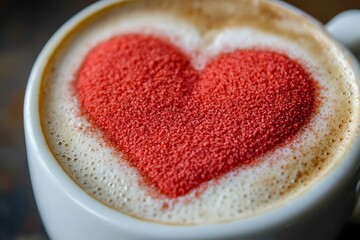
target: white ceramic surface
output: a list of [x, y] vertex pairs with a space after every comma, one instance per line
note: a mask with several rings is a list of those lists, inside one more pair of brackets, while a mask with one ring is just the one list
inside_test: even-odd
[[[303, 195], [285, 204], [281, 207], [258, 216], [226, 223], [191, 226], [174, 226], [152, 223], [132, 218], [105, 206], [88, 195], [71, 180], [54, 158], [46, 143], [40, 124], [39, 111], [39, 93], [41, 77], [45, 66], [54, 49], [70, 29], [72, 29], [81, 19], [116, 1], [100, 1], [80, 12], [66, 23], [49, 41], [40, 54], [34, 66], [30, 76], [26, 92], [24, 110], [24, 120], [27, 152], [32, 183], [37, 203], [43, 222], [51, 239], [122, 239], [126, 240], [135, 239], [141, 240], [148, 239], [187, 239], [191, 240], [196, 239], [333, 239], [346, 222], [352, 211], [359, 192], [359, 171], [360, 141], [358, 140], [344, 160], [335, 170], [315, 184]], [[277, 3], [309, 19], [319, 25], [317, 21], [299, 10], [282, 2]], [[352, 66], [360, 79], [358, 63], [349, 55]], [[332, 34], [337, 35], [336, 29]]]
[[359, 58], [360, 56], [360, 10], [349, 10], [339, 14], [327, 23], [326, 26], [327, 31], [331, 33], [336, 39], [344, 45], [350, 50]]

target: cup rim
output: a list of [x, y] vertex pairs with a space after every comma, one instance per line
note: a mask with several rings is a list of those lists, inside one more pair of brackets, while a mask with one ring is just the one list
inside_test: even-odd
[[[301, 195], [273, 209], [257, 215], [228, 222], [220, 223], [187, 226], [156, 223], [137, 219], [113, 209], [101, 203], [86, 193], [81, 187], [77, 185], [58, 163], [48, 146], [41, 127], [39, 112], [39, 100], [41, 81], [46, 64], [56, 48], [69, 33], [82, 21], [100, 10], [119, 2], [123, 2], [127, 0], [112, 0], [97, 2], [82, 10], [64, 24], [50, 39], [42, 50], [32, 69], [26, 89], [24, 107], [24, 124], [27, 143], [27, 148], [33, 148], [38, 157], [38, 161], [60, 190], [81, 207], [109, 224], [124, 231], [141, 234], [144, 236], [165, 239], [171, 239], [175, 236], [180, 236], [184, 239], [227, 237], [252, 234], [256, 231], [264, 231], [286, 225], [290, 219], [295, 219], [304, 214], [309, 213], [313, 207], [324, 202], [326, 198], [336, 193], [335, 188], [339, 189], [355, 176], [360, 164], [356, 157], [360, 155], [360, 139], [358, 135], [344, 158], [328, 175], [324, 176]], [[297, 15], [301, 16], [312, 24], [318, 26], [318, 30], [323, 34], [349, 59], [349, 63], [357, 75], [357, 79], [360, 79], [359, 68], [352, 56], [325, 31], [321, 23], [297, 8], [281, 1], [275, 0], [269, 2], [286, 9]]]

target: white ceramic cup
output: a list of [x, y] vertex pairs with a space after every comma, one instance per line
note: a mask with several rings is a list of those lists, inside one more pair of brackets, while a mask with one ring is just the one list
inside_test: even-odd
[[[312, 185], [304, 194], [284, 204], [280, 207], [256, 216], [225, 223], [185, 226], [177, 226], [161, 224], [139, 220], [114, 210], [102, 204], [90, 196], [71, 180], [58, 163], [49, 149], [44, 137], [40, 122], [39, 109], [40, 82], [45, 67], [53, 51], [67, 33], [83, 19], [116, 1], [100, 1], [88, 7], [76, 15], [55, 33], [41, 52], [32, 70], [26, 92], [24, 110], [24, 120], [27, 152], [33, 189], [42, 220], [51, 239], [122, 239], [126, 240], [135, 239], [139, 240], [156, 239], [170, 240], [175, 239], [328, 239], [334, 239], [348, 219], [352, 212], [359, 192], [360, 160], [360, 139], [355, 143], [340, 164], [328, 175]], [[359, 30], [356, 34], [355, 28], [347, 24], [348, 20], [359, 27], [360, 12], [352, 12], [334, 19], [328, 26], [329, 31], [341, 41], [356, 50], [360, 41]], [[325, 31], [317, 21], [303, 12], [285, 3], [279, 1], [275, 3], [301, 15], [319, 26], [319, 31]], [[349, 52], [338, 43], [333, 41], [348, 56], [349, 62], [360, 80], [359, 65]]]

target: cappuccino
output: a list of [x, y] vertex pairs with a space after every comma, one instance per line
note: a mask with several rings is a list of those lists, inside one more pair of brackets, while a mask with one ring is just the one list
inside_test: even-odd
[[[53, 55], [43, 76], [40, 107], [41, 122], [49, 147], [61, 166], [75, 182], [91, 196], [106, 205], [136, 218], [169, 224], [203, 224], [229, 221], [254, 216], [278, 207], [302, 194], [333, 170], [343, 157], [357, 134], [359, 117], [357, 80], [344, 55], [317, 25], [270, 2], [246, 0], [208, 1], [139, 1], [116, 3], [83, 21], [65, 38]], [[278, 87], [255, 107], [251, 104], [240, 105], [248, 99], [258, 99], [253, 95], [247, 96], [242, 89], [233, 95], [241, 95], [230, 115], [238, 108], [245, 114], [248, 110], [261, 112], [246, 118], [236, 118], [230, 121], [225, 110], [216, 118], [223, 120], [205, 127], [209, 133], [214, 126], [214, 132], [226, 135], [230, 123], [234, 121], [249, 122], [240, 128], [239, 135], [245, 133], [243, 138], [234, 137], [232, 142], [222, 141], [213, 148], [199, 146], [184, 150], [177, 145], [177, 152], [194, 152], [190, 158], [199, 162], [201, 153], [206, 158], [214, 152], [233, 144], [239, 139], [245, 144], [261, 147], [244, 147], [246, 158], [239, 154], [221, 156], [223, 165], [228, 166], [225, 171], [216, 170], [212, 177], [197, 181], [198, 177], [207, 174], [207, 170], [194, 170], [198, 175], [192, 179], [187, 178], [185, 186], [191, 182], [198, 182], [184, 191], [179, 191], [184, 185], [172, 184], [183, 177], [163, 164], [156, 165], [161, 159], [153, 157], [155, 152], [171, 140], [162, 140], [151, 148], [146, 146], [138, 151], [128, 150], [140, 140], [154, 144], [150, 139], [155, 135], [145, 135], [140, 127], [134, 127], [127, 136], [128, 129], [121, 123], [108, 130], [108, 115], [127, 115], [126, 111], [134, 106], [124, 107], [129, 102], [121, 102], [123, 110], [111, 111], [104, 117], [96, 118], [92, 113], [97, 111], [96, 106], [105, 111], [113, 106], [113, 102], [104, 103], [103, 95], [116, 91], [115, 85], [105, 83], [96, 90], [89, 90], [100, 82], [108, 73], [96, 71], [101, 67], [91, 62], [113, 65], [119, 64], [111, 61], [107, 62], [94, 56], [109, 53], [104, 50], [106, 46], [125, 48], [130, 51], [129, 62], [135, 60], [132, 56], [154, 51], [161, 61], [167, 53], [160, 55], [157, 46], [175, 50], [176, 56], [186, 56], [192, 72], [207, 74], [219, 62], [225, 62], [236, 53], [240, 65], [245, 58], [255, 64], [264, 64], [263, 56], [271, 56], [270, 60], [283, 59], [259, 69], [259, 75], [268, 70], [268, 79], [261, 83], [270, 86], [254, 85], [254, 90], [246, 84], [250, 93], [264, 89], [268, 90]], [[289, 68], [296, 73], [285, 90], [294, 91], [285, 98], [298, 104], [290, 114], [282, 109], [283, 104], [276, 101], [280, 98], [272, 98], [272, 93], [284, 96], [283, 89], [272, 83], [282, 81], [276, 77], [282, 71]], [[201, 141], [195, 140], [201, 130], [188, 131], [186, 124], [205, 112], [211, 115], [213, 105], [209, 103], [207, 110], [191, 115], [178, 115], [179, 109], [194, 110], [203, 97], [194, 106], [179, 108], [172, 101], [169, 108], [174, 107], [174, 117], [192, 116], [179, 124], [186, 138], [201, 146]], [[284, 138], [278, 133], [269, 138], [264, 137], [274, 128], [283, 130], [280, 125], [283, 118], [294, 122]], [[265, 125], [261, 130], [250, 125], [267, 120], [268, 113], [273, 115], [274, 126]], [[172, 128], [161, 119], [156, 125], [153, 120], [149, 125], [169, 127], [160, 137], [173, 135]], [[144, 81], [144, 85], [120, 86], [135, 92], [133, 96], [142, 95], [141, 89], [148, 83]], [[220, 83], [211, 86], [209, 93], [221, 99], [217, 94], [220, 87], [225, 88], [224, 92], [232, 92]], [[136, 48], [128, 49], [127, 42], [142, 42], [147, 46], [140, 52]], [[113, 79], [126, 79], [133, 69], [128, 69], [113, 75]], [[248, 78], [251, 74], [243, 75], [235, 74], [237, 67], [232, 66], [233, 70], [223, 70], [239, 79]], [[197, 82], [191, 95], [197, 94], [208, 87]], [[162, 174], [169, 173], [168, 179], [155, 177], [157, 167]], [[202, 164], [221, 168], [210, 159]], [[157, 74], [172, 65], [171, 61], [157, 70]], [[87, 109], [86, 102], [99, 104]], [[216, 79], [218, 72], [214, 72], [208, 79]], [[309, 113], [294, 117], [300, 110]], [[140, 64], [146, 66], [156, 57]], [[273, 107], [275, 113], [267, 107], [260, 111], [264, 105]], [[264, 146], [263, 139], [267, 140], [271, 147]], [[226, 107], [212, 111], [219, 114]], [[185, 166], [189, 163], [184, 161], [183, 169], [193, 169]], [[143, 112], [140, 99], [138, 112]], [[140, 131], [143, 138], [134, 138]], [[120, 45], [111, 45], [112, 41], [118, 41]], [[179, 71], [173, 71], [169, 76], [177, 75]], [[165, 95], [176, 94], [172, 90]], [[136, 162], [140, 151], [144, 152]], [[242, 164], [233, 164], [239, 159]], [[286, 66], [278, 68], [284, 61]], [[122, 140], [131, 138], [126, 144]], [[269, 65], [276, 65], [272, 71]], [[127, 80], [135, 82], [135, 77]], [[162, 154], [174, 153], [170, 150]], [[282, 76], [289, 77], [286, 71]], [[304, 86], [295, 85], [306, 82]], [[87, 79], [96, 79], [89, 83]], [[200, 120], [198, 126], [204, 126]], [[112, 137], [113, 129], [117, 129]]]

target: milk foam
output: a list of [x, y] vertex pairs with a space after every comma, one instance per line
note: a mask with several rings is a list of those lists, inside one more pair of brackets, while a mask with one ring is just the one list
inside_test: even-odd
[[[198, 224], [227, 221], [252, 216], [279, 206], [299, 195], [310, 188], [311, 184], [327, 174], [340, 162], [358, 127], [358, 91], [352, 71], [341, 52], [331, 45], [325, 43], [320, 55], [313, 50], [313, 38], [295, 40], [289, 37], [249, 25], [230, 26], [205, 32], [191, 22], [175, 14], [148, 10], [144, 12], [130, 5], [127, 10], [115, 9], [103, 15], [79, 31], [75, 36], [67, 40], [56, 54], [44, 76], [41, 109], [41, 116], [44, 132], [51, 150], [63, 168], [75, 182], [89, 194], [110, 207], [135, 217], [152, 221], [175, 224]], [[100, 131], [93, 128], [86, 117], [81, 114], [72, 84], [75, 74], [86, 54], [100, 42], [120, 34], [133, 33], [150, 34], [167, 38], [189, 55], [195, 68], [202, 69], [213, 58], [222, 53], [245, 48], [252, 48], [272, 50], [284, 53], [300, 62], [319, 84], [319, 108], [312, 120], [292, 140], [261, 157], [260, 163], [254, 167], [239, 168], [218, 179], [206, 183], [184, 196], [173, 199], [160, 195], [143, 183], [140, 175], [122, 159], [122, 154], [114, 150], [104, 139]], [[290, 21], [286, 29], [295, 24]]]

